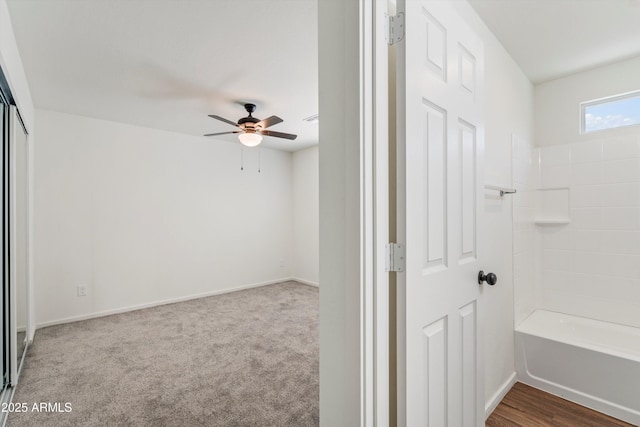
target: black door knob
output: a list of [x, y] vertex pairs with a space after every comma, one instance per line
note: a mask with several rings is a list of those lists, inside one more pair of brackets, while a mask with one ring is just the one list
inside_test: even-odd
[[486, 281], [487, 284], [492, 286], [496, 284], [497, 282], [497, 276], [493, 273], [484, 274], [484, 271], [480, 270], [478, 274], [478, 284], [482, 285], [481, 284]]

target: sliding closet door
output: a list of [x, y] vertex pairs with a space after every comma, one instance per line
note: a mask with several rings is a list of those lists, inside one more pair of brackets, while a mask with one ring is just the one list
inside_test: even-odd
[[0, 90], [0, 178], [1, 182], [0, 189], [0, 193], [2, 197], [0, 204], [2, 207], [0, 214], [1, 220], [0, 232], [2, 235], [2, 245], [0, 245], [0, 268], [2, 272], [1, 276], [0, 299], [0, 335], [1, 339], [0, 358], [1, 377], [0, 386], [0, 391], [4, 389], [9, 379], [9, 374], [7, 369], [9, 365], [8, 360], [9, 337], [7, 312], [8, 310], [7, 296], [8, 290], [8, 214], [7, 210], [8, 204], [8, 194], [7, 189], [8, 180], [7, 173], [8, 169], [6, 164], [8, 148], [8, 119], [9, 108], [7, 103]]
[[26, 348], [27, 340], [27, 333], [28, 262], [28, 155], [27, 134], [15, 107], [11, 107], [10, 124], [10, 251], [10, 315], [11, 385], [16, 386], [21, 362]]

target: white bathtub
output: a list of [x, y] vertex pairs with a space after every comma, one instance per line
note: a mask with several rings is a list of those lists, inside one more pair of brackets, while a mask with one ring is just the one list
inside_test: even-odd
[[516, 328], [516, 365], [519, 381], [636, 425], [640, 425], [640, 328], [632, 327], [547, 311], [537, 310]]

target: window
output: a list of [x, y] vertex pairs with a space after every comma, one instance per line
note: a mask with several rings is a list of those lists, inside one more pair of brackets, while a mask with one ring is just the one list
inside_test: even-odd
[[586, 102], [581, 104], [581, 133], [586, 133], [640, 124], [640, 91], [628, 93]]

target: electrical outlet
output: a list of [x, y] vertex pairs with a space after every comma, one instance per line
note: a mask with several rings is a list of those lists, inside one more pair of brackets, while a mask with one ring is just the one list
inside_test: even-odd
[[82, 297], [87, 295], [87, 286], [85, 285], [81, 285], [77, 286], [77, 295], [78, 297]]

